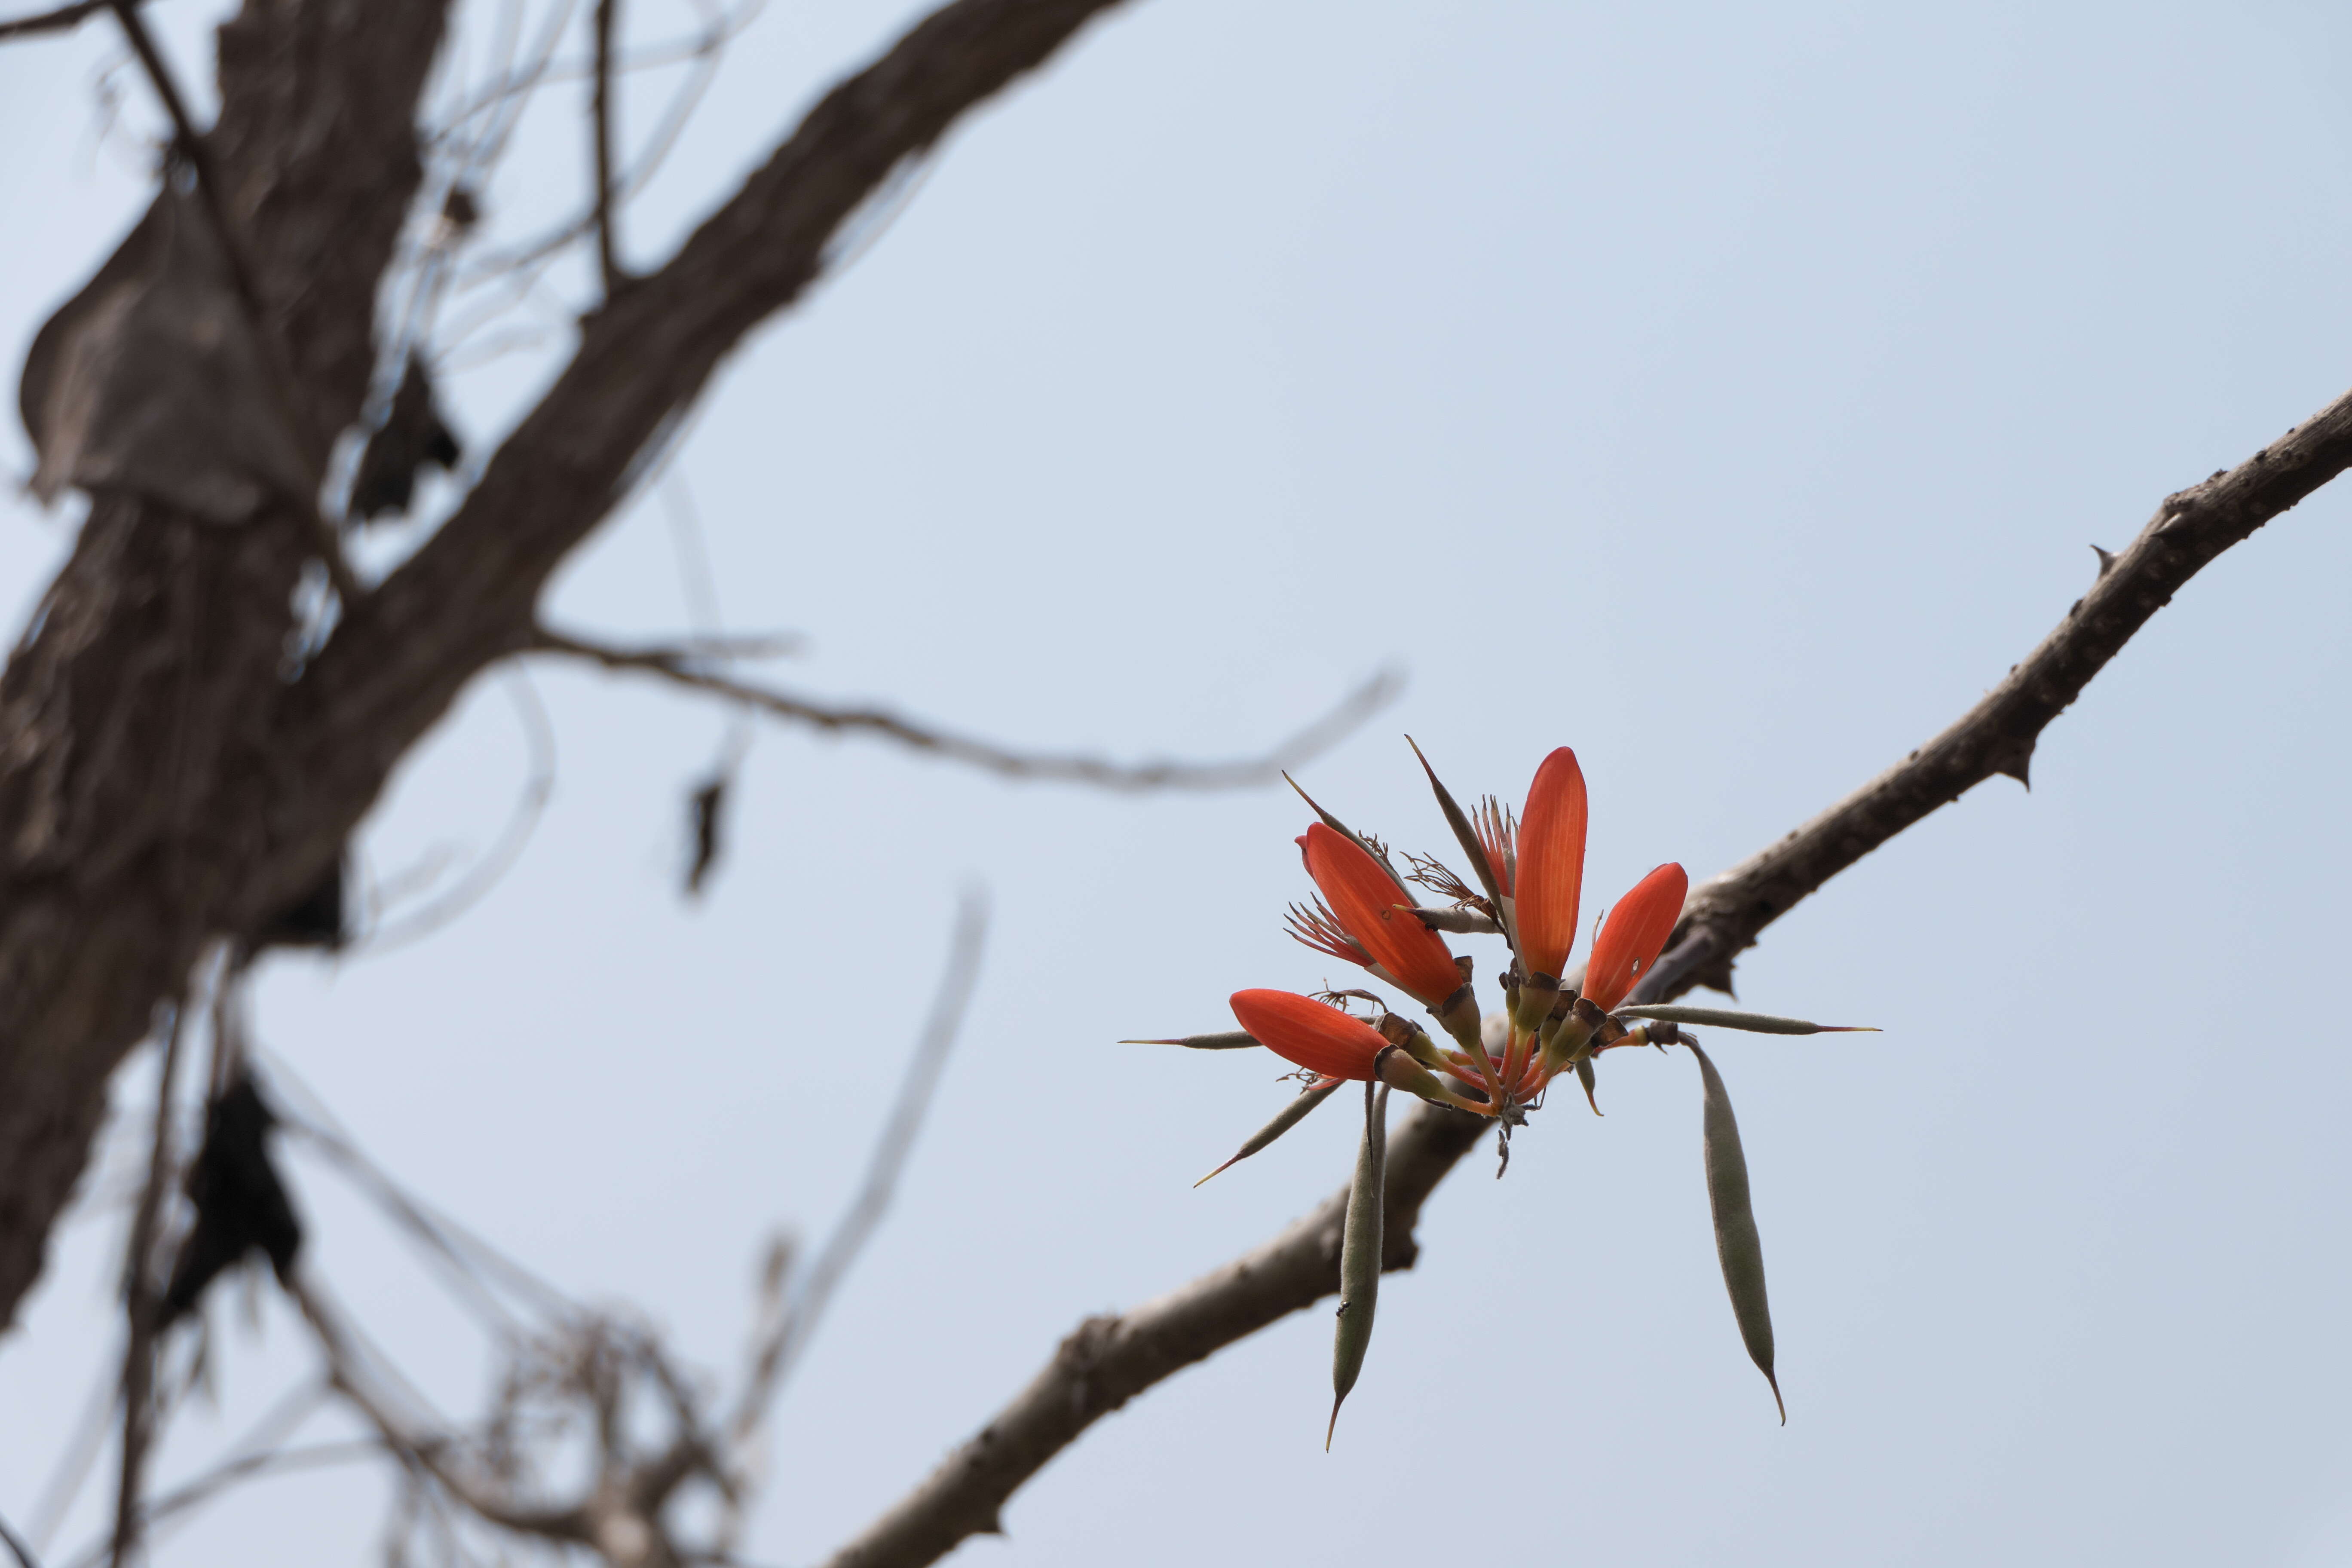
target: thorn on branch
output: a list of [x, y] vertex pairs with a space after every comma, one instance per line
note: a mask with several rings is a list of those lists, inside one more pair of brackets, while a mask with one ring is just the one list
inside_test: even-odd
[[2038, 736], [2003, 737], [1992, 747], [1990, 759], [1993, 772], [2012, 778], [2030, 790], [2030, 764], [2037, 742]]

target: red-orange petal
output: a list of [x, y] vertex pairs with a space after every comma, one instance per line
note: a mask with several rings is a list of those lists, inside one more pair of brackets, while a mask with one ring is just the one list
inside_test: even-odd
[[1461, 987], [1460, 973], [1444, 942], [1407, 910], [1398, 908], [1408, 897], [1362, 846], [1318, 822], [1308, 828], [1301, 842], [1307, 868], [1337, 921], [1403, 988], [1427, 1005], [1437, 1005]]
[[1518, 831], [1515, 902], [1520, 961], [1528, 973], [1558, 978], [1561, 974], [1577, 934], [1588, 818], [1586, 784], [1572, 750], [1563, 747], [1554, 750], [1539, 766], [1528, 792]]
[[1234, 992], [1230, 1000], [1233, 1012], [1244, 1029], [1276, 1054], [1328, 1079], [1366, 1080], [1372, 1077], [1373, 1060], [1388, 1042], [1377, 1030], [1334, 1007], [1302, 995], [1266, 988]]
[[1604, 1011], [1617, 1006], [1656, 962], [1680, 914], [1688, 889], [1687, 877], [1680, 864], [1669, 863], [1656, 868], [1610, 909], [1589, 963], [1583, 994]]

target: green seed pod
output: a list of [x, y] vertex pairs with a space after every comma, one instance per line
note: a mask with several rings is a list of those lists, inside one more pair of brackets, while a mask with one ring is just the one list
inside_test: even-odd
[[1333, 1372], [1335, 1397], [1325, 1445], [1328, 1451], [1340, 1405], [1359, 1377], [1371, 1337], [1383, 1248], [1385, 1130], [1388, 1088], [1366, 1082], [1366, 1122], [1345, 1217], [1340, 1259], [1341, 1290], [1335, 1333]]
[[1177, 1037], [1121, 1040], [1120, 1044], [1149, 1044], [1173, 1045], [1193, 1049], [1216, 1050], [1238, 1049], [1257, 1046], [1260, 1042], [1244, 1031], [1225, 1031]]
[[1703, 1142], [1705, 1168], [1719, 1261], [1737, 1321], [1747, 1350], [1770, 1385], [1784, 1426], [1787, 1416], [1774, 1372], [1774, 1347], [1760, 1242], [1752, 1210], [1748, 1175], [1734, 1112], [1719, 1073], [1696, 1042], [1685, 1039], [1700, 1067], [1703, 1089]]
[[1668, 1005], [1636, 1005], [1617, 1007], [1617, 1016], [1702, 1026], [1711, 1026], [1780, 1035], [1808, 1035], [1823, 1032], [1883, 1032], [1873, 1026], [1823, 1026], [1802, 1020], [1737, 1010]]
[[1339, 1087], [1334, 1084], [1321, 1089], [1310, 1089], [1301, 1092], [1274, 1119], [1244, 1142], [1235, 1154], [1194, 1184], [1196, 1188], [1223, 1170], [1265, 1148], [1299, 1122]]

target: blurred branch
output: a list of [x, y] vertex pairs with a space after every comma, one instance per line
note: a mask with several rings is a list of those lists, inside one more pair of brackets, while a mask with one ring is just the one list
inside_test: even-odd
[[433, 725], [475, 673], [526, 639], [540, 593], [553, 570], [635, 486], [719, 364], [750, 331], [800, 300], [823, 271], [830, 242], [905, 162], [934, 146], [963, 115], [1045, 63], [1115, 0], [954, 0], [922, 18], [876, 62], [837, 84], [670, 258], [584, 320], [574, 355], [490, 458], [470, 493], [441, 528], [350, 613], [302, 685], [304, 706], [334, 717], [289, 752], [289, 773], [315, 757], [320, 778], [337, 775], [353, 722], [370, 731], [366, 753], [397, 755]]
[[595, 182], [594, 217], [601, 280], [607, 300], [626, 281], [617, 259], [614, 229], [614, 180], [613, 162], [612, 48], [618, 0], [596, 0], [593, 16], [594, 55], [592, 112]]
[[110, 8], [113, 0], [80, 0], [45, 13], [0, 21], [0, 41], [73, 29], [92, 15]]
[[375, 1429], [383, 1445], [483, 1520], [514, 1532], [574, 1545], [592, 1545], [595, 1538], [583, 1509], [520, 1509], [509, 1505], [448, 1461], [446, 1440], [417, 1433], [394, 1410], [392, 1398], [376, 1385], [357, 1352], [353, 1337], [314, 1289], [299, 1281], [294, 1297], [326, 1355], [331, 1384]]
[[[383, 1457], [385, 1447], [373, 1437], [329, 1441], [244, 1455], [218, 1465], [192, 1480], [142, 1506], [142, 1519], [151, 1528], [205, 1503], [238, 1484], [299, 1471], [347, 1464]], [[66, 1568], [95, 1568], [100, 1559], [93, 1553], [67, 1563]]]
[[[733, 11], [718, 10], [699, 36], [666, 45], [647, 46], [613, 62], [613, 75], [620, 77], [666, 65], [690, 62], [694, 68], [686, 82], [675, 92], [632, 167], [614, 174], [612, 200], [622, 205], [645, 191], [664, 163], [714, 79], [726, 46], [745, 30], [763, 8], [765, 0], [741, 0]], [[585, 211], [540, 237], [478, 258], [465, 268], [461, 281], [468, 287], [545, 259], [591, 232], [597, 219], [593, 203]], [[459, 110], [429, 142], [452, 135], [467, 121], [509, 95], [526, 94], [539, 87], [564, 81], [575, 74], [550, 61], [520, 81], [497, 83], [481, 102]]]
[[171, 1021], [163, 1044], [148, 1171], [130, 1234], [124, 1272], [124, 1307], [128, 1327], [121, 1377], [123, 1415], [119, 1488], [110, 1555], [116, 1568], [122, 1568], [136, 1553], [141, 1520], [141, 1492], [153, 1416], [153, 1375], [160, 1300], [153, 1264], [157, 1228], [165, 1194], [175, 1172], [172, 1138], [174, 1092], [190, 999], [185, 986], [172, 1005]]
[[433, 899], [425, 908], [404, 915], [393, 925], [375, 924], [352, 944], [354, 951], [377, 956], [431, 935], [457, 920], [496, 887], [514, 866], [531, 837], [554, 791], [557, 773], [556, 740], [553, 723], [527, 673], [515, 669], [509, 691], [520, 721], [530, 762], [526, 780], [499, 837], [457, 885]]
[[[693, 1383], [677, 1371], [652, 1333], [550, 1300], [551, 1326], [542, 1332], [505, 1319], [500, 1330], [509, 1363], [496, 1415], [476, 1430], [450, 1430], [404, 1387], [396, 1368], [309, 1282], [299, 1283], [293, 1294], [325, 1357], [328, 1385], [351, 1405], [431, 1499], [444, 1500], [497, 1529], [560, 1546], [587, 1547], [620, 1568], [724, 1561], [749, 1488], [751, 1446], [786, 1374], [814, 1332], [834, 1293], [884, 1220], [976, 983], [986, 925], [984, 900], [973, 892], [961, 903], [947, 966], [853, 1205], [788, 1300], [768, 1314], [755, 1342], [741, 1396], [722, 1435], [706, 1424]], [[555, 1503], [516, 1464], [515, 1430], [553, 1431], [578, 1418], [595, 1432], [593, 1474]], [[665, 1511], [682, 1485], [698, 1477], [710, 1484], [723, 1506], [717, 1553], [682, 1547]], [[432, 1217], [382, 1179], [397, 1201], [396, 1214], [470, 1276], [472, 1268]], [[666, 1414], [661, 1432], [648, 1443], [625, 1406], [634, 1391], [650, 1394]], [[286, 1434], [274, 1433], [247, 1458], [214, 1472], [221, 1485], [268, 1466]], [[546, 1419], [521, 1417], [531, 1400]], [[782, 1282], [780, 1267], [771, 1268], [772, 1295]], [[312, 1129], [331, 1147], [341, 1141]]]
[[820, 1249], [790, 1304], [777, 1313], [758, 1342], [738, 1408], [727, 1429], [730, 1441], [739, 1447], [749, 1441], [765, 1415], [784, 1376], [811, 1339], [835, 1291], [884, 1219], [947, 1058], [957, 1037], [977, 977], [987, 926], [986, 897], [968, 890], [960, 905], [947, 964], [892, 1109], [873, 1151], [857, 1196], [832, 1236]]
[[6, 1545], [18, 1568], [40, 1568], [39, 1563], [31, 1549], [7, 1522], [4, 1518], [0, 1518], [0, 1542]]
[[1350, 693], [1328, 712], [1258, 758], [1222, 763], [1149, 762], [1129, 764], [1085, 755], [1024, 752], [916, 723], [883, 709], [832, 707], [717, 674], [699, 667], [708, 640], [664, 647], [624, 648], [600, 645], [539, 626], [525, 644], [526, 649], [581, 658], [610, 668], [650, 674], [828, 731], [860, 730], [1010, 777], [1083, 783], [1117, 790], [1231, 788], [1267, 783], [1336, 742], [1395, 696], [1402, 682], [1391, 672], [1381, 672]]
[[[2093, 589], [1987, 699], [1910, 758], [1772, 847], [1701, 887], [1687, 904], [1679, 941], [1633, 994], [1634, 1002], [1664, 1002], [1710, 980], [1727, 984], [1729, 959], [1781, 914], [1886, 839], [1997, 772], [2023, 779], [2035, 738], [2136, 632], [2196, 571], [2352, 465], [2352, 393], [2237, 468], [2168, 498], [2128, 550], [2103, 560]], [[1084, 1321], [1028, 1386], [911, 1493], [831, 1559], [827, 1568], [920, 1568], [973, 1534], [1001, 1531], [1001, 1509], [1011, 1494], [1094, 1422], [1163, 1378], [1337, 1290], [1339, 1252], [1347, 1194], [1343, 1188], [1267, 1245], [1133, 1311]], [[1391, 1142], [1384, 1268], [1410, 1268], [1418, 1254], [1413, 1227], [1426, 1196], [1486, 1131], [1479, 1118], [1424, 1105]]]

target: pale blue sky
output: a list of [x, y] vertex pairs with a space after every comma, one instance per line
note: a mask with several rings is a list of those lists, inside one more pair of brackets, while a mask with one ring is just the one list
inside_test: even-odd
[[[1411, 730], [1462, 790], [1517, 794], [1547, 749], [1575, 745], [1592, 785], [1595, 899], [1669, 858], [1704, 877], [1766, 844], [1942, 727], [2026, 652], [2167, 492], [2242, 458], [2352, 384], [2352, 22], [2327, 5], [1643, 6], [1145, 0], [964, 128], [873, 250], [730, 362], [681, 455], [734, 627], [801, 629], [814, 647], [776, 679], [1027, 744], [1226, 755], [1262, 745], [1383, 664], [1410, 672], [1405, 696], [1303, 781], [1350, 821], [1425, 849], [1445, 841], [1400, 734]], [[958, 1563], [1418, 1563], [1446, 1553], [1669, 1565], [2352, 1563], [2345, 1053], [2333, 1018], [2347, 879], [2347, 492], [2326, 490], [2198, 578], [2044, 737], [2031, 794], [1997, 780], [1834, 881], [1740, 964], [1749, 1005], [1885, 1026], [1883, 1036], [1713, 1041], [1748, 1137], [1791, 1420], [1780, 1428], [1723, 1304], [1706, 1221], [1695, 1072], [1678, 1058], [1605, 1064], [1602, 1108], [1541, 1118], [1498, 1184], [1481, 1153], [1440, 1191], [1327, 1458], [1328, 1314], [1304, 1314], [1153, 1391], [1066, 1453]], [[704, 906], [675, 896], [681, 795], [720, 742], [723, 714], [666, 691], [535, 668], [562, 752], [555, 799], [513, 872], [454, 931], [383, 956], [272, 963], [257, 1029], [392, 1168], [572, 1291], [638, 1305], [700, 1366], [734, 1367], [764, 1227], [822, 1228], [842, 1206], [922, 1006], [963, 879], [991, 886], [998, 919], [978, 1000], [895, 1215], [785, 1400], [751, 1560], [805, 1563], [855, 1532], [1016, 1391], [1081, 1316], [1139, 1301], [1261, 1240], [1344, 1178], [1353, 1132], [1333, 1114], [1196, 1193], [1189, 1184], [1281, 1100], [1266, 1060], [1117, 1047], [1119, 1037], [1223, 1026], [1234, 988], [1315, 985], [1329, 966], [1281, 934], [1303, 813], [1286, 794], [1140, 799], [1003, 783], [877, 745], [765, 730], [748, 761], [731, 858]], [[134, 150], [98, 141], [92, 82], [113, 46], [100, 29], [0, 50], [0, 359], [95, 262], [142, 199]], [[627, 242], [653, 258], [835, 78], [912, 13], [835, 1], [773, 5], [747, 33]], [[117, 1211], [76, 1225], [0, 1365], [0, 1511], [22, 1519], [107, 1350]], [[527, 766], [511, 704], [489, 680], [402, 774], [365, 840], [377, 876], [496, 838]], [[480, 1342], [331, 1174], [299, 1163], [320, 1269], [451, 1409], [482, 1394]], [[163, 1564], [372, 1561], [382, 1474], [341, 1471], [262, 1485], [164, 1544]], [[676, 631], [688, 616], [657, 497], [617, 516], [559, 583], [552, 614], [618, 636]], [[225, 1311], [222, 1410], [184, 1415], [161, 1465], [182, 1475], [301, 1372], [300, 1342], [274, 1306], [257, 1340]], [[498, 233], [530, 234], [580, 195], [575, 93], [556, 89], [487, 199]], [[17, 623], [59, 551], [60, 520], [0, 500], [0, 604]], [[461, 426], [487, 445], [551, 363], [519, 355], [453, 381]], [[1486, 1322], [1517, 1344], [1510, 1384], [1489, 1386], [1459, 1337]], [[217, 6], [155, 7], [184, 60]], [[640, 0], [643, 37], [685, 27], [691, 10]], [[0, 465], [30, 467], [10, 420]]]

